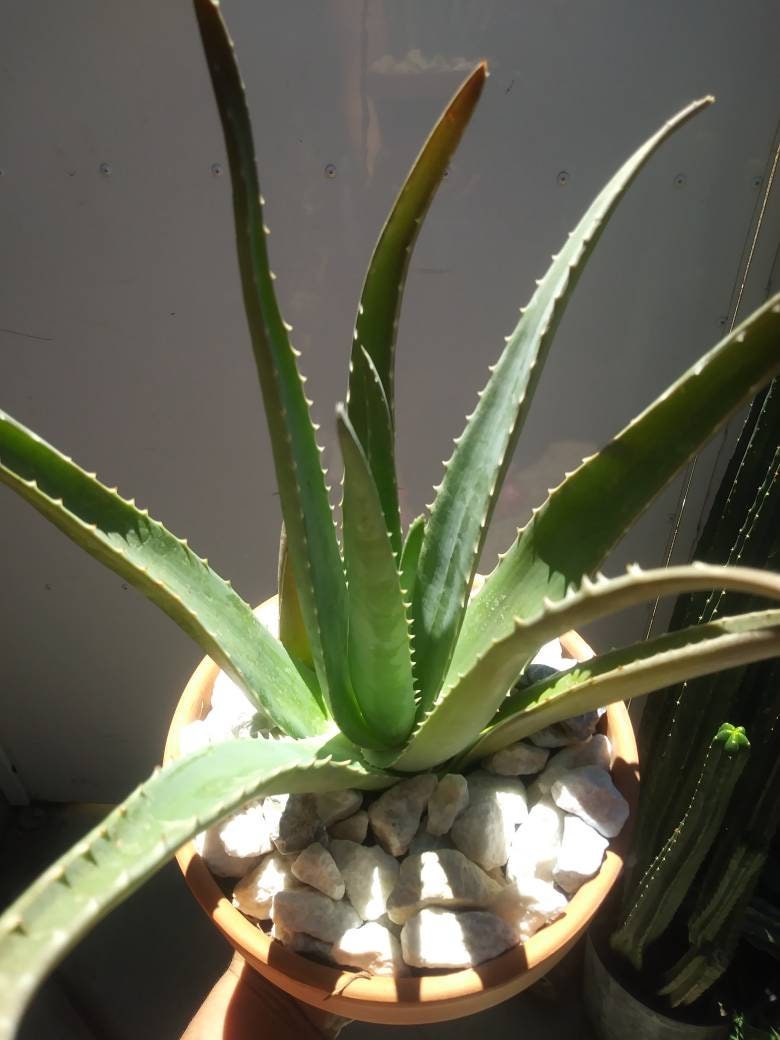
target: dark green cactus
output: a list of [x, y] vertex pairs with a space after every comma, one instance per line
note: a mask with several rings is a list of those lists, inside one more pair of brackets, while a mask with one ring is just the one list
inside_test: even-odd
[[[743, 919], [780, 820], [780, 668], [776, 661], [765, 661], [686, 682], [653, 698], [647, 705], [640, 735], [641, 757], [647, 764], [641, 789], [635, 860], [624, 881], [622, 923], [612, 937], [612, 945], [639, 968], [649, 944], [661, 936], [653, 959], [667, 959], [661, 991], [673, 1005], [692, 1003], [727, 970], [742, 931]], [[776, 381], [756, 398], [726, 471], [696, 549], [696, 555], [715, 563], [747, 563], [775, 568], [780, 564], [780, 387]], [[752, 742], [749, 758], [738, 772], [732, 767], [714, 777], [708, 771], [712, 750], [702, 736], [725, 714], [743, 720]], [[672, 632], [693, 623], [715, 624], [721, 613], [753, 605], [741, 593], [693, 593], [678, 599], [672, 619]], [[663, 867], [669, 846], [684, 847], [687, 834], [696, 845], [695, 868], [670, 873]], [[687, 930], [688, 946], [680, 950], [672, 937]], [[694, 808], [698, 807], [705, 822], [696, 822]]]
[[[507, 696], [541, 644], [572, 627], [658, 595], [716, 588], [749, 597], [780, 599], [780, 576], [750, 568], [697, 565], [589, 581], [606, 555], [659, 491], [727, 418], [780, 371], [780, 297], [771, 300], [706, 354], [598, 453], [565, 478], [533, 516], [476, 595], [471, 595], [486, 529], [558, 323], [616, 205], [660, 145], [713, 99], [694, 102], [671, 119], [622, 165], [568, 237], [512, 329], [448, 462], [432, 506], [401, 535], [394, 457], [393, 357], [404, 282], [418, 229], [483, 89], [487, 69], [481, 64], [466, 79], [429, 137], [404, 184], [375, 248], [360, 299], [350, 360], [348, 403], [336, 416], [345, 479], [340, 539], [297, 357], [276, 300], [249, 113], [231, 41], [215, 0], [195, 0], [195, 9], [227, 146], [243, 300], [267, 418], [284, 522], [279, 565], [280, 640], [270, 637], [228, 585], [171, 533], [0, 411], [0, 478], [89, 552], [133, 583], [164, 610], [238, 681], [284, 735], [277, 741], [231, 740], [168, 766], [139, 788], [101, 827], [51, 868], [0, 917], [0, 1040], [10, 1037], [38, 982], [84, 932], [169, 858], [177, 846], [246, 800], [264, 792], [386, 787], [402, 772], [446, 768], [451, 760], [468, 761], [565, 717], [722, 668], [780, 655], [780, 610], [752, 609], [596, 658], [561, 679], [554, 677]], [[718, 743], [712, 756], [728, 755]]]

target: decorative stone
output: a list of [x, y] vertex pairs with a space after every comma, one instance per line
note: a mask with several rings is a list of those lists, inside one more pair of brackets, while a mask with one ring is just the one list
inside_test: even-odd
[[270, 933], [271, 937], [282, 943], [285, 947], [296, 953], [329, 963], [334, 963], [331, 954], [332, 945], [303, 932], [290, 932], [274, 923]]
[[345, 885], [344, 880], [331, 854], [319, 843], [314, 843], [298, 855], [291, 867], [292, 874], [300, 881], [314, 888], [335, 900], [341, 900], [345, 893]]
[[598, 766], [606, 770], [610, 768], [612, 751], [610, 742], [607, 736], [597, 733], [589, 739], [562, 749], [549, 760], [547, 766], [534, 783], [542, 794], [548, 794], [554, 782], [562, 776], [565, 772], [588, 765]]
[[178, 740], [180, 756], [186, 756], [209, 745], [211, 738], [210, 728], [204, 720], [196, 719], [182, 727], [179, 732]]
[[438, 784], [428, 800], [427, 813], [427, 830], [431, 835], [440, 836], [448, 833], [455, 819], [468, 804], [469, 798], [468, 784], [465, 777], [459, 774], [447, 774], [439, 780]]
[[419, 825], [421, 816], [429, 799], [437, 785], [436, 777], [432, 774], [421, 774], [400, 782], [382, 793], [376, 801], [370, 806], [368, 811], [372, 829], [377, 839], [385, 850], [395, 856], [400, 856], [406, 853]]
[[575, 815], [607, 837], [615, 837], [621, 830], [629, 814], [629, 805], [615, 786], [608, 772], [596, 766], [586, 766], [565, 772], [551, 787], [552, 798], [560, 808]]
[[550, 754], [546, 749], [521, 741], [504, 748], [484, 759], [481, 764], [483, 768], [492, 773], [503, 776], [531, 775], [540, 772], [544, 767]]
[[195, 837], [194, 842], [195, 849], [205, 862], [209, 870], [217, 876], [229, 878], [241, 878], [258, 863], [258, 855], [244, 858], [234, 856], [226, 851], [219, 833], [220, 825], [215, 825]]
[[231, 738], [252, 736], [259, 731], [273, 729], [273, 724], [265, 712], [261, 711], [249, 698], [245, 693], [225, 672], [221, 671], [217, 674], [212, 690], [210, 709], [204, 720], [209, 731], [212, 743]]
[[428, 824], [427, 817], [423, 816], [418, 830], [411, 842], [408, 851], [408, 855], [418, 855], [424, 852], [433, 851], [437, 851], [441, 849], [452, 849], [454, 847], [449, 835], [435, 835], [428, 832]]
[[511, 927], [504, 921], [492, 913], [483, 911], [465, 911], [457, 913], [439, 908], [426, 908], [408, 920], [401, 931], [401, 944], [404, 961], [410, 966], [433, 969], [458, 969], [476, 965], [493, 958], [515, 945], [516, 939]]
[[331, 949], [331, 955], [338, 964], [363, 969], [380, 976], [400, 976], [409, 974], [409, 969], [403, 961], [400, 941], [394, 934], [377, 922], [372, 921], [346, 931]]
[[337, 902], [319, 892], [303, 888], [279, 891], [274, 897], [272, 907], [272, 914], [275, 924], [287, 932], [305, 932], [327, 943], [337, 942], [345, 932], [360, 925], [361, 921], [355, 910], [344, 900]]
[[562, 671], [570, 669], [576, 663], [573, 658], [565, 656], [562, 645], [558, 639], [554, 639], [541, 647], [534, 657], [532, 664], [545, 666], [555, 671]]
[[315, 796], [310, 794], [272, 795], [264, 801], [264, 812], [272, 839], [279, 852], [286, 854], [301, 851], [318, 839], [322, 832], [322, 824], [318, 815]]
[[450, 835], [455, 846], [466, 856], [485, 870], [506, 864], [515, 830], [527, 818], [527, 804], [524, 784], [518, 779], [497, 777], [481, 771], [476, 771], [468, 777], [470, 804], [456, 820], [451, 829]]
[[551, 876], [558, 886], [571, 895], [579, 889], [584, 882], [594, 876], [600, 869], [608, 841], [592, 827], [575, 816], [567, 815], [564, 820], [563, 837], [559, 854]]
[[360, 810], [351, 816], [328, 825], [328, 833], [332, 838], [345, 839], [359, 844], [365, 841], [367, 833], [369, 820], [367, 812]]
[[563, 721], [559, 724], [562, 731], [571, 736], [577, 741], [582, 741], [586, 740], [593, 735], [601, 717], [599, 711], [595, 710], [571, 718]]
[[376, 920], [386, 912], [387, 901], [397, 882], [399, 870], [399, 862], [376, 845], [368, 847], [346, 840], [332, 839], [329, 850], [340, 871], [345, 883], [347, 897], [363, 920]]
[[552, 749], [566, 746], [576, 742], [579, 738], [570, 734], [564, 727], [562, 723], [557, 723], [547, 727], [543, 728], [530, 736], [530, 740], [537, 746], [543, 748]]
[[524, 941], [545, 925], [555, 920], [564, 913], [567, 905], [567, 899], [549, 882], [536, 878], [525, 877], [503, 887], [491, 906], [491, 910], [510, 926], [515, 937], [515, 941]]
[[336, 822], [346, 819], [360, 810], [362, 803], [362, 793], [356, 790], [348, 789], [335, 791], [315, 796], [317, 812], [323, 824], [327, 827]]
[[273, 899], [279, 891], [299, 888], [300, 884], [291, 871], [291, 862], [275, 852], [267, 856], [236, 885], [233, 891], [233, 905], [249, 916], [262, 920], [270, 917]]
[[403, 924], [423, 908], [434, 905], [456, 908], [466, 907], [474, 909], [488, 907], [497, 894], [500, 886], [475, 864], [457, 850], [442, 849], [407, 857], [401, 864], [398, 881], [387, 902], [387, 913], [391, 920], [398, 924]]
[[530, 810], [527, 820], [515, 832], [506, 866], [507, 880], [516, 881], [522, 878], [537, 877], [549, 882], [560, 851], [564, 817], [564, 813], [549, 799], [545, 799], [535, 804]]
[[244, 858], [256, 857], [273, 851], [274, 846], [263, 809], [262, 800], [257, 800], [231, 816], [219, 826], [219, 836], [228, 855]]

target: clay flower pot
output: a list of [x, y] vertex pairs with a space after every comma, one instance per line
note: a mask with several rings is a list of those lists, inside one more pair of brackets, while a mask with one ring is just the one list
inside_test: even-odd
[[[609, 707], [603, 721], [614, 750], [613, 780], [631, 806], [631, 815], [619, 837], [613, 840], [598, 874], [573, 896], [562, 918], [538, 932], [527, 942], [476, 968], [400, 979], [373, 976], [320, 964], [294, 953], [273, 941], [233, 906], [190, 842], [182, 847], [176, 857], [191, 892], [227, 940], [258, 972], [291, 996], [334, 1014], [361, 1021], [399, 1025], [432, 1023], [467, 1016], [497, 1004], [522, 991], [544, 976], [569, 950], [583, 933], [619, 876], [628, 845], [638, 790], [637, 748], [631, 723], [623, 703]], [[206, 657], [194, 672], [181, 697], [168, 733], [164, 762], [178, 756], [178, 732], [185, 724], [204, 717], [209, 708], [212, 687], [219, 668]], [[561, 640], [566, 650], [579, 661], [592, 655], [588, 646], [573, 633]], [[270, 600], [260, 610], [271, 608]]]

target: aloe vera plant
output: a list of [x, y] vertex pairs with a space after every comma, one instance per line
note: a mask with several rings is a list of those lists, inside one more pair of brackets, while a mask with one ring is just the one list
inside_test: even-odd
[[164, 863], [182, 843], [248, 800], [268, 793], [389, 787], [402, 773], [444, 768], [455, 758], [466, 761], [576, 713], [715, 669], [774, 656], [780, 651], [780, 610], [755, 610], [595, 658], [566, 675], [507, 696], [539, 647], [560, 632], [655, 596], [714, 587], [778, 599], [780, 576], [747, 568], [689, 567], [589, 580], [632, 521], [728, 415], [780, 370], [780, 297], [770, 301], [707, 354], [599, 452], [565, 477], [503, 555], [477, 595], [470, 597], [488, 522], [553, 336], [577, 281], [620, 198], [659, 145], [712, 99], [706, 98], [680, 111], [625, 162], [582, 217], [523, 310], [453, 451], [427, 517], [414, 520], [403, 538], [394, 465], [393, 353], [404, 281], [418, 228], [483, 88], [487, 69], [477, 66], [443, 113], [402, 187], [374, 251], [360, 300], [350, 363], [347, 403], [335, 417], [344, 466], [341, 539], [336, 528], [298, 361], [274, 294], [250, 122], [233, 46], [214, 0], [194, 2], [228, 151], [243, 297], [271, 438], [284, 522], [280, 564], [280, 641], [270, 636], [229, 585], [178, 538], [5, 413], [0, 413], [0, 477], [64, 532], [155, 601], [233, 677], [285, 736], [278, 741], [234, 740], [202, 749], [156, 773], [37, 881], [0, 917], [0, 1036], [9, 1036], [37, 983], [88, 928]]

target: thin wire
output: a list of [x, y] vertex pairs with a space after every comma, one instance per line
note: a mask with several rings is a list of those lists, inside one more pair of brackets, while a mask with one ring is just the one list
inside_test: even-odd
[[[763, 223], [770, 195], [780, 159], [780, 144], [777, 145], [756, 223], [749, 251], [747, 256], [729, 326], [729, 334], [735, 326], [750, 269], [754, 256], [758, 239]], [[664, 562], [664, 568], [668, 567], [676, 544], [699, 456], [696, 454], [689, 465], [683, 487], [678, 500], [674, 526], [667, 544]], [[645, 641], [650, 637], [660, 600], [660, 596], [654, 602], [644, 637]]]

